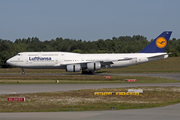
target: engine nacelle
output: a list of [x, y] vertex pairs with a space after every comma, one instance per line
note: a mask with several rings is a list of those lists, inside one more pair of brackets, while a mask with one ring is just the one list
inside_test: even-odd
[[101, 68], [101, 63], [97, 62], [98, 63], [87, 63], [87, 68], [89, 71], [100, 70]]
[[80, 64], [76, 64], [74, 65], [67, 65], [66, 67], [66, 71], [69, 72], [78, 72], [82, 69], [81, 68]]

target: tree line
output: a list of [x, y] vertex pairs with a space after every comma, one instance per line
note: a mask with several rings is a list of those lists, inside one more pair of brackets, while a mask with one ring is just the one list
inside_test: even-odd
[[[146, 37], [139, 35], [138, 35], [131, 36], [126, 36], [114, 37], [111, 39], [105, 39], [107, 40], [100, 39], [96, 41], [86, 41], [71, 39], [56, 38], [48, 41], [49, 40], [44, 41], [40, 41], [39, 38], [35, 37], [24, 39], [26, 38], [21, 39], [17, 39], [13, 42], [9, 40], [6, 40], [0, 39], [0, 67], [8, 67], [7, 63], [6, 65], [6, 60], [20, 52], [27, 52], [56, 51], [72, 52], [79, 53], [135, 53], [140, 51], [150, 43], [150, 41], [148, 41]], [[176, 57], [180, 56], [180, 39], [172, 38], [174, 39], [170, 40], [166, 49], [166, 52], [171, 53], [173, 53], [169, 55], [172, 56]]]

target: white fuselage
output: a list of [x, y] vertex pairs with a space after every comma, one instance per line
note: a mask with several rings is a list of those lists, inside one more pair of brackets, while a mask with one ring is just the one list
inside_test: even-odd
[[[168, 54], [166, 53], [138, 53], [118, 54], [83, 54], [64, 52], [22, 52], [17, 55], [13, 57], [8, 60], [7, 61], [8, 64], [16, 67], [25, 68], [32, 68], [39, 69], [37, 68], [52, 69], [56, 69], [54, 68], [61, 69], [65, 69], [66, 67], [66, 65], [76, 64], [80, 64], [82, 68], [83, 67], [86, 67], [87, 62], [88, 63], [101, 62], [101, 60], [104, 64], [100, 67], [111, 68], [124, 67], [138, 64], [156, 60], [163, 59], [168, 57]], [[106, 62], [107, 64], [109, 60], [112, 63], [106, 65]], [[132, 59], [127, 59], [126, 61], [126, 58], [134, 58]]]

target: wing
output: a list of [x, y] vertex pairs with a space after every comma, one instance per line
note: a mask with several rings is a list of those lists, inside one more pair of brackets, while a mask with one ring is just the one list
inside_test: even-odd
[[65, 64], [67, 63], [61, 64], [57, 64], [54, 66], [64, 66], [76, 64], [84, 64], [90, 63], [94, 62], [92, 63], [100, 62], [102, 66], [103, 65], [108, 65], [115, 64], [112, 62], [125, 61], [133, 59], [137, 59], [135, 58], [130, 58], [126, 57], [125, 58], [110, 60], [103, 60], [91, 61], [83, 62], [73, 63], [69, 63]]

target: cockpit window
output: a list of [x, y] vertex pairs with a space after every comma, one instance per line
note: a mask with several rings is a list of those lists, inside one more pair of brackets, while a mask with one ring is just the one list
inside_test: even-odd
[[18, 56], [20, 56], [20, 54], [15, 55]]

